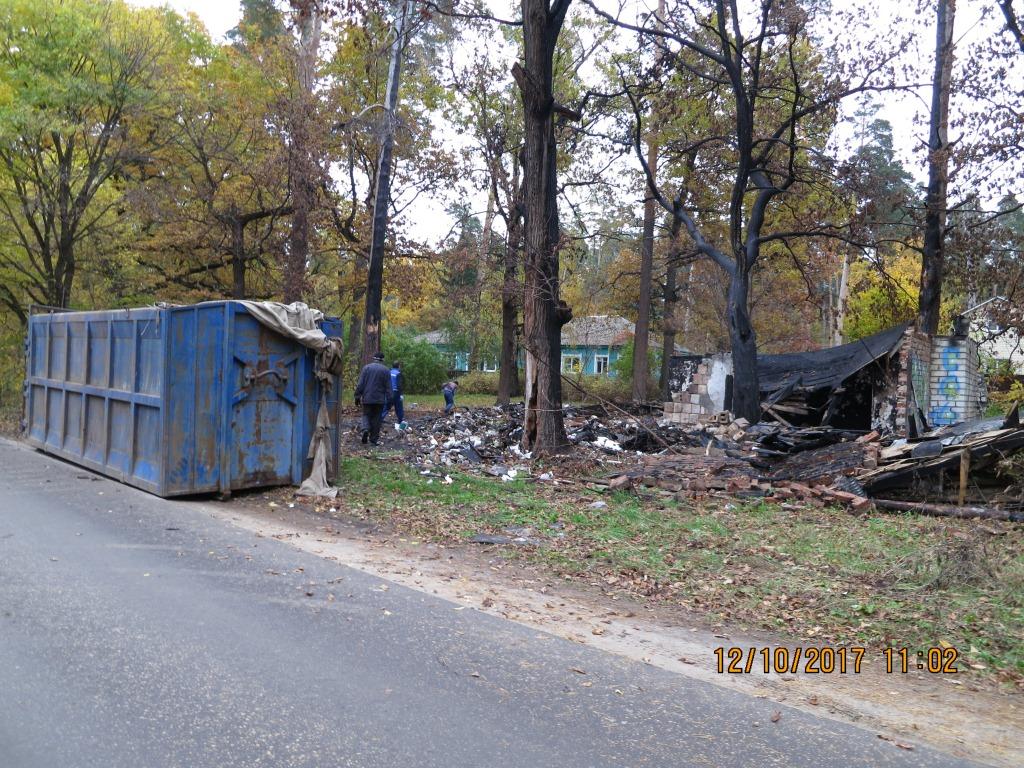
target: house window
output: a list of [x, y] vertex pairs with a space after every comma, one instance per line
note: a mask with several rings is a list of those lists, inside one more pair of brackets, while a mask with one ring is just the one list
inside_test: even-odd
[[498, 369], [498, 364], [496, 360], [492, 359], [485, 359], [481, 362], [481, 370], [485, 372], [496, 372]]
[[567, 373], [580, 373], [582, 370], [582, 357], [579, 355], [562, 355], [561, 361], [562, 363], [562, 372]]
[[607, 375], [609, 371], [609, 355], [595, 355], [595, 369], [597, 374]]

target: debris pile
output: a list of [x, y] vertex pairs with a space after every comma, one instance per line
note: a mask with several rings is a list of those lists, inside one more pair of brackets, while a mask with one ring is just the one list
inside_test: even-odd
[[700, 498], [708, 495], [800, 501], [813, 505], [842, 504], [859, 511], [873, 506], [886, 509], [915, 510], [926, 514], [1024, 520], [1024, 432], [1015, 407], [1006, 418], [971, 421], [908, 438], [827, 426], [793, 427], [776, 422], [753, 424], [722, 412], [712, 423], [689, 426], [598, 406], [565, 408], [566, 433], [575, 448], [570, 460], [584, 467], [563, 477], [549, 460], [541, 474], [531, 475], [530, 454], [521, 449], [523, 409], [522, 404], [509, 407], [488, 407], [460, 410], [448, 416], [422, 416], [399, 434], [410, 460], [426, 476], [444, 479], [445, 468], [455, 465], [508, 482], [520, 476], [536, 481], [579, 482], [610, 489], [647, 488], [682, 498]]
[[442, 417], [431, 415], [411, 422], [407, 437], [411, 442], [417, 465], [425, 467], [442, 467], [460, 464], [493, 464], [509, 457], [530, 458], [524, 454], [515, 452], [522, 434], [522, 405], [506, 408], [494, 407], [459, 410]]
[[796, 499], [813, 504], [840, 503], [859, 511], [872, 506], [959, 517], [983, 517], [1024, 521], [1024, 478], [1018, 480], [1007, 467], [1008, 458], [1024, 449], [1024, 434], [1016, 406], [1005, 419], [977, 420], [933, 431], [912, 440], [885, 438], [876, 431], [867, 433], [823, 427], [799, 429], [773, 424], [751, 425], [744, 420], [695, 428], [688, 433], [688, 442], [702, 444], [704, 448], [675, 444], [658, 454], [647, 456], [636, 466], [594, 482], [615, 489], [644, 486], [689, 499], [717, 491], [740, 497], [767, 497], [784, 500]]

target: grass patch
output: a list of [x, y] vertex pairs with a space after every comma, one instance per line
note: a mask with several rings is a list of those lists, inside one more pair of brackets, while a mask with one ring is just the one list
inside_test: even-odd
[[[509, 527], [530, 527], [545, 545], [532, 549], [508, 548], [509, 555], [528, 558], [558, 574], [602, 584], [608, 592], [623, 592], [700, 611], [717, 624], [779, 631], [806, 643], [906, 647], [914, 652], [949, 642], [961, 652], [962, 669], [971, 664], [1014, 684], [1024, 684], [1024, 528], [1011, 524], [931, 518], [907, 514], [854, 517], [844, 510], [799, 508], [768, 503], [712, 502], [696, 505], [658, 497], [641, 499], [630, 493], [603, 495], [574, 485], [571, 489], [519, 479], [508, 483], [447, 469], [452, 484], [420, 476], [414, 468], [386, 456], [345, 458], [339, 481], [349, 510], [391, 522], [403, 531], [426, 538], [459, 542], [476, 533], [500, 533]], [[607, 504], [599, 509], [589, 505], [599, 498]]]
[[[404, 401], [406, 409], [414, 408], [427, 409], [444, 409], [444, 399], [442, 394], [439, 392], [431, 394], [404, 394]], [[455, 401], [457, 407], [468, 406], [494, 406], [496, 399], [495, 395], [487, 394], [477, 394], [457, 393]], [[512, 398], [512, 403], [522, 403], [522, 398]]]

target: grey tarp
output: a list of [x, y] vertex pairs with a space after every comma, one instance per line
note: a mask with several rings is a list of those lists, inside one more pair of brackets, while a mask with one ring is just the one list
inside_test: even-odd
[[335, 498], [338, 490], [330, 484], [328, 478], [330, 447], [330, 419], [326, 403], [326, 398], [322, 397], [317, 415], [316, 426], [307, 457], [313, 460], [312, 468], [310, 474], [302, 483], [296, 492], [297, 495], [326, 497]]
[[274, 302], [239, 301], [258, 322], [285, 336], [296, 340], [305, 346], [319, 351], [329, 345], [328, 339], [317, 324], [324, 319], [323, 313], [300, 302], [289, 304]]

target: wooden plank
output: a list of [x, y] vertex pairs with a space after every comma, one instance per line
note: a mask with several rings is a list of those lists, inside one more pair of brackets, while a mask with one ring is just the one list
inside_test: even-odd
[[958, 504], [960, 507], [964, 506], [966, 499], [967, 487], [970, 467], [971, 453], [970, 448], [964, 448], [961, 452]]

